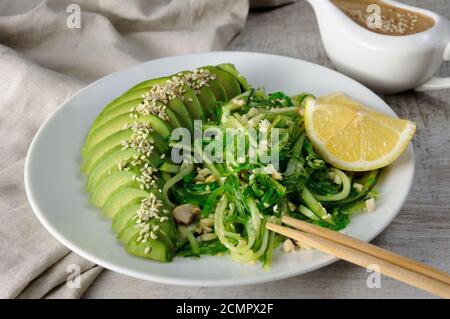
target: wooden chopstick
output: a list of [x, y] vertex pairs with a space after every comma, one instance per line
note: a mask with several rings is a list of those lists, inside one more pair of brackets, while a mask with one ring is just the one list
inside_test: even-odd
[[429, 292], [442, 297], [450, 299], [450, 285], [430, 277], [402, 267], [391, 262], [382, 259], [360, 250], [355, 249], [340, 243], [325, 238], [315, 234], [300, 231], [267, 222], [266, 227], [271, 230], [310, 246], [329, 254], [337, 257], [365, 268], [371, 265], [376, 265], [380, 268], [380, 272], [385, 275]]
[[447, 284], [450, 285], [450, 275], [440, 270], [425, 264], [402, 256], [366, 242], [362, 241], [341, 233], [322, 227], [287, 216], [283, 216], [282, 222], [288, 225], [307, 233], [311, 233], [330, 240], [347, 246], [364, 252], [407, 269], [435, 279]]

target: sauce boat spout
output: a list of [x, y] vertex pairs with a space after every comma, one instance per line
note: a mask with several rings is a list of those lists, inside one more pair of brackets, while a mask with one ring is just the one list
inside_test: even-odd
[[336, 7], [328, 0], [306, 0], [313, 8], [318, 19], [320, 14], [322, 17], [322, 13], [325, 13], [325, 11], [331, 11]]
[[[322, 38], [322, 39], [326, 41], [324, 38], [335, 37], [337, 28], [342, 32], [343, 31], [347, 33], [352, 33], [352, 37], [359, 37], [358, 29], [360, 29], [360, 27], [348, 18], [332, 1], [328, 0], [306, 0], [312, 7], [316, 16]], [[364, 33], [360, 35], [364, 37]], [[325, 45], [328, 43], [324, 43]]]

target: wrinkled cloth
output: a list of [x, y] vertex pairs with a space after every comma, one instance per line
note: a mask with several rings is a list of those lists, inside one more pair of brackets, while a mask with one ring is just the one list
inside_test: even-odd
[[[0, 148], [0, 298], [79, 298], [103, 269], [78, 256], [62, 245], [47, 232], [34, 215], [26, 198], [23, 173], [26, 153], [33, 136], [46, 118], [65, 100], [87, 84], [107, 74], [134, 64], [164, 56], [224, 49], [237, 33], [244, 27], [249, 9], [249, 0], [126, 0], [48, 0], [44, 1], [28, 0], [1, 0], [0, 5], [0, 134], [2, 141]], [[81, 20], [77, 19], [79, 9]]]

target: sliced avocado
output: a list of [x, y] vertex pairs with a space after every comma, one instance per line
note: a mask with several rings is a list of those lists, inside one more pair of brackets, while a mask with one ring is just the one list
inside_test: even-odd
[[142, 123], [146, 123], [150, 124], [154, 131], [161, 135], [163, 138], [168, 138], [171, 132], [170, 125], [166, 122], [153, 115], [148, 115], [139, 117], [135, 119], [130, 118], [130, 114], [134, 113], [126, 113], [116, 117], [97, 128], [87, 137], [82, 153], [85, 158], [86, 155], [93, 146], [105, 139], [111, 135], [118, 132], [124, 128], [128, 124], [137, 122]]
[[148, 92], [148, 89], [144, 89], [129, 91], [125, 92], [125, 93], [114, 100], [107, 105], [105, 107], [99, 115], [109, 112], [115, 108], [126, 102], [137, 99], [142, 98], [142, 94], [143, 95]]
[[205, 86], [201, 88], [200, 93], [198, 96], [201, 105], [206, 118], [216, 119], [215, 118], [215, 113], [216, 115], [215, 109], [217, 106], [217, 102], [215, 96], [213, 92], [209, 87]]
[[165, 215], [170, 219], [160, 224], [161, 228], [161, 232], [163, 232], [167, 237], [171, 239], [171, 241], [175, 243], [177, 241], [178, 237], [178, 230], [174, 220], [171, 215]]
[[[164, 243], [160, 240], [156, 239], [157, 240], [150, 239], [145, 243], [138, 243], [135, 241], [128, 242], [130, 243], [125, 246], [126, 251], [131, 254], [136, 256], [154, 260], [162, 262], [169, 262], [173, 259], [174, 251]], [[138, 238], [138, 234], [134, 237]]]
[[154, 148], [159, 155], [165, 154], [170, 148], [168, 143], [168, 137], [163, 137], [160, 135], [156, 133], [151, 133], [150, 135], [149, 133], [149, 138], [152, 142], [153, 141]]
[[144, 81], [132, 87], [128, 92], [143, 89], [147, 89], [147, 90], [151, 87], [152, 87], [156, 85], [163, 85], [166, 81], [170, 79], [170, 77], [160, 77], [158, 78], [152, 79]]
[[108, 112], [101, 113], [95, 120], [92, 125], [91, 130], [91, 131], [119, 115], [130, 112], [132, 108], [136, 107], [143, 102], [143, 98], [137, 98], [139, 99], [134, 99], [123, 103], [119, 105], [113, 109]]
[[107, 199], [103, 206], [102, 211], [105, 216], [112, 218], [122, 209], [127, 205], [131, 205], [133, 203], [139, 203], [143, 198], [147, 197], [149, 193], [137, 187], [123, 187], [116, 191], [110, 196]]
[[117, 166], [120, 161], [128, 161], [135, 157], [139, 157], [139, 152], [133, 149], [122, 150], [122, 146], [118, 146], [114, 148], [112, 153], [110, 154], [93, 168], [93, 169], [87, 180], [86, 189], [88, 193], [92, 194], [97, 186], [107, 174], [118, 171], [118, 166]]
[[[206, 115], [207, 111], [209, 111], [209, 105], [215, 104], [216, 98], [215, 94], [210, 88], [206, 86], [201, 89], [201, 91], [196, 94], [202, 110], [203, 119]], [[188, 105], [190, 101], [189, 96], [187, 102], [185, 94], [183, 101], [184, 105], [187, 105], [188, 112], [191, 124], [193, 119], [199, 119], [200, 113], [198, 110], [197, 106]], [[216, 80], [214, 81], [209, 81], [208, 86], [213, 82], [213, 86], [219, 97], [225, 101], [226, 99], [226, 95], [225, 90], [221, 84]], [[182, 71], [177, 73], [177, 75], [180, 74], [192, 73], [192, 71]], [[191, 94], [191, 98], [194, 100], [194, 104], [197, 104]], [[185, 118], [185, 114], [181, 114], [182, 117]], [[189, 89], [186, 91], [190, 93], [191, 89]], [[185, 127], [189, 128], [186, 122]], [[177, 104], [178, 103], [178, 99], [176, 99]]]
[[183, 95], [183, 102], [185, 105], [192, 119], [196, 120], [197, 119], [204, 119], [204, 115], [202, 107], [199, 101], [197, 96], [193, 90], [187, 87], [185, 88], [185, 92]]
[[238, 81], [241, 87], [241, 91], [243, 92], [247, 91], [251, 89], [245, 77], [239, 73], [235, 66], [233, 64], [229, 63], [225, 63], [217, 65], [217, 68], [221, 69], [229, 73], [235, 77]]
[[153, 141], [154, 148], [160, 155], [165, 153], [170, 149], [169, 144], [168, 137], [164, 137], [159, 134], [155, 132], [150, 132], [148, 138], [152, 143]]
[[[88, 179], [87, 186], [87, 191], [92, 194], [96, 187], [109, 172], [113, 172], [118, 170], [117, 166], [120, 161], [127, 161], [135, 157], [137, 157], [141, 154], [139, 152], [131, 148], [123, 150], [118, 146], [115, 152], [111, 154], [107, 157], [93, 169], [91, 174]], [[161, 164], [163, 160], [162, 160], [157, 152], [153, 152], [148, 159], [149, 165], [156, 168]]]
[[223, 70], [216, 67], [211, 66], [203, 67], [205, 69], [216, 75], [218, 81], [222, 84], [226, 91], [228, 100], [229, 100], [238, 95], [241, 93], [241, 89], [239, 84], [235, 77], [229, 73]]
[[133, 204], [128, 204], [124, 207], [114, 216], [113, 220], [112, 227], [115, 233], [118, 234], [124, 229], [130, 219], [134, 216], [135, 216], [140, 207], [140, 203], [131, 203]]
[[172, 130], [179, 127], [182, 127], [182, 125], [176, 114], [170, 108], [166, 108], [166, 113], [169, 119], [169, 123]]
[[133, 172], [125, 171], [117, 171], [107, 175], [98, 185], [95, 189], [92, 195], [91, 200], [92, 204], [98, 207], [103, 207], [107, 199], [113, 194], [120, 188], [125, 186], [134, 187], [139, 187], [139, 183], [133, 179], [137, 175]]
[[122, 130], [116, 133], [111, 135], [91, 148], [87, 154], [86, 154], [84, 162], [82, 167], [82, 171], [87, 174], [90, 174], [92, 170], [98, 162], [100, 160], [104, 158], [111, 153], [116, 146], [120, 145], [121, 141], [130, 139], [132, 135], [132, 129], [125, 129], [127, 130]]
[[[132, 202], [126, 205], [115, 215], [114, 215], [112, 227], [115, 233], [119, 235], [126, 227], [130, 221], [133, 216], [135, 216], [141, 205], [140, 205], [142, 198], [139, 198], [136, 202]], [[177, 236], [177, 230], [172, 218], [170, 217], [168, 221], [164, 222], [164, 225], [162, 229], [165, 234], [174, 241]], [[155, 225], [161, 225], [161, 223], [155, 223]]]
[[101, 114], [108, 112], [125, 102], [135, 99], [142, 98], [142, 96], [150, 90], [150, 88], [156, 85], [162, 85], [170, 78], [166, 77], [157, 78], [144, 81], [136, 85], [114, 100], [107, 105], [103, 110]]
[[[137, 238], [140, 236], [138, 232], [132, 231], [133, 236], [131, 238], [125, 245], [126, 251], [131, 254], [136, 256], [158, 261], [163, 262], [167, 262], [171, 261], [175, 253], [174, 249], [174, 245], [163, 233], [159, 232], [157, 239], [153, 239], [149, 238], [145, 243], [141, 242], [137, 242]], [[135, 225], [130, 226], [135, 228]]]
[[193, 124], [191, 116], [187, 109], [185, 105], [179, 98], [175, 98], [168, 103], [168, 108], [170, 109], [176, 114], [179, 121], [182, 125], [182, 127], [186, 127], [187, 128], [192, 132], [193, 128]]
[[[110, 136], [94, 146], [89, 151], [85, 158], [85, 162], [82, 169], [86, 174], [90, 174], [92, 171], [100, 162], [119, 148], [122, 148], [121, 141], [128, 140], [132, 137], [132, 129], [127, 129], [118, 132]], [[158, 154], [166, 153], [169, 149], [168, 141], [155, 132], [149, 134], [148, 139], [153, 142], [155, 149]]]
[[[122, 130], [109, 136], [89, 149], [85, 156], [84, 165], [83, 163], [82, 171], [88, 174], [91, 172], [93, 167], [103, 158], [108, 154], [110, 154], [112, 149], [118, 145], [120, 145], [121, 141], [130, 139], [133, 132], [130, 128], [125, 130]], [[162, 137], [156, 132], [152, 132], [148, 138], [154, 142], [156, 151], [160, 154], [166, 153], [169, 148], [167, 143], [167, 139]], [[181, 125], [175, 115], [169, 109], [167, 113], [169, 117], [171, 122], [172, 128], [180, 127]]]
[[[163, 242], [172, 249], [174, 246], [177, 236], [176, 228], [172, 218], [168, 216], [169, 220], [161, 223], [158, 219], [151, 219], [149, 222], [151, 226], [159, 226], [159, 230], [157, 232], [158, 240]], [[119, 232], [118, 238], [122, 243], [128, 244], [132, 241], [137, 239], [136, 234], [140, 234], [140, 228], [136, 226], [136, 222], [134, 219], [130, 219], [120, 233]]]
[[226, 93], [225, 89], [221, 83], [216, 79], [208, 82], [208, 86], [214, 94], [217, 101], [224, 102], [228, 101], [227, 93]]
[[[132, 129], [128, 129], [116, 133], [105, 139], [93, 147], [86, 156], [85, 162], [83, 166], [83, 172], [89, 175], [93, 172], [98, 165], [106, 159], [112, 154], [122, 149], [121, 141], [127, 140], [131, 137], [132, 133]], [[169, 149], [168, 140], [156, 133], [153, 132], [149, 134], [148, 139], [153, 142], [154, 148], [157, 154], [150, 156], [150, 162], [157, 164], [161, 162], [156, 158], [162, 154], [166, 153]]]
[[[116, 117], [125, 113], [131, 112], [132, 109], [138, 106], [142, 103], [143, 99], [136, 99], [125, 103], [120, 105], [113, 109], [108, 112], [100, 114], [95, 120], [91, 130], [95, 129], [100, 126], [112, 119]], [[170, 109], [167, 109], [166, 112], [169, 118], [169, 123], [171, 127], [179, 127], [179, 121]]]

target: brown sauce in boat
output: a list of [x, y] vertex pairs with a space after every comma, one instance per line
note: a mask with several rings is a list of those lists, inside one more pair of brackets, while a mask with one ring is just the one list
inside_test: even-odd
[[[409, 35], [419, 33], [427, 30], [431, 28], [435, 25], [435, 21], [430, 17], [420, 13], [403, 9], [390, 5], [379, 0], [332, 0], [330, 1], [354, 21], [361, 26], [371, 31], [382, 34], [397, 36]], [[378, 13], [369, 5], [374, 5], [378, 6], [380, 19], [375, 20], [374, 15]]]

